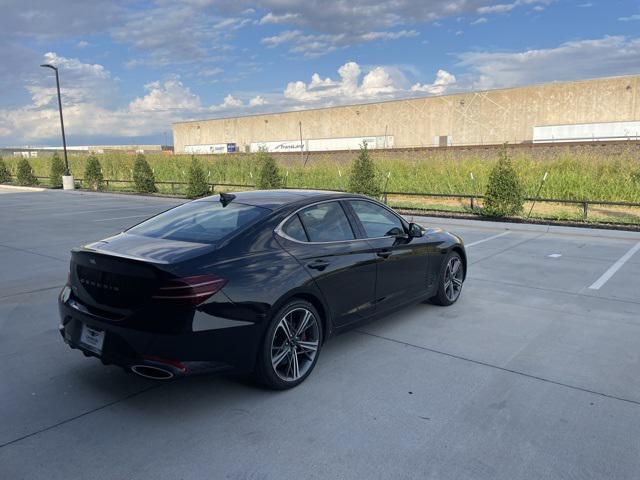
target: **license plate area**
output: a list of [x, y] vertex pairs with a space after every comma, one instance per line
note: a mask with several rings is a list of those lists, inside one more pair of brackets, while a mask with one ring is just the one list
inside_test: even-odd
[[102, 354], [105, 336], [105, 332], [91, 327], [85, 324], [83, 324], [80, 337], [80, 342], [82, 346], [98, 355]]

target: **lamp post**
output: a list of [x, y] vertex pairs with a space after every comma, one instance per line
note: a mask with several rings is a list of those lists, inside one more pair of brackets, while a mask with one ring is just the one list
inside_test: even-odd
[[65, 132], [64, 127], [63, 117], [59, 79], [58, 68], [50, 64], [42, 64], [41, 67], [53, 69], [55, 73], [57, 90], [58, 102], [63, 145], [65, 165], [65, 169], [63, 177], [63, 188], [66, 190], [73, 190], [75, 187], [74, 180], [69, 168], [67, 153]]

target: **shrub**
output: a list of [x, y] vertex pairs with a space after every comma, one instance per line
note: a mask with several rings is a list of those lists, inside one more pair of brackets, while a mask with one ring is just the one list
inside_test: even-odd
[[193, 155], [189, 169], [188, 180], [188, 185], [186, 194], [188, 198], [196, 198], [204, 196], [209, 193], [209, 186], [203, 169], [199, 161]]
[[640, 185], [640, 166], [638, 166], [633, 172], [632, 170], [631, 177], [632, 181]]
[[98, 159], [95, 155], [90, 155], [87, 159], [84, 175], [84, 182], [85, 186], [91, 189], [96, 190], [101, 190], [103, 187], [103, 179], [104, 181], [102, 170], [100, 163]]
[[155, 179], [154, 174], [148, 162], [143, 154], [138, 154], [136, 157], [133, 168], [133, 177], [135, 190], [140, 193], [153, 193], [157, 191], [155, 184]]
[[11, 178], [9, 170], [6, 165], [3, 159], [0, 156], [0, 183], [6, 183], [10, 182]]
[[18, 185], [27, 186], [35, 185], [39, 182], [33, 173], [32, 168], [27, 159], [23, 158], [19, 161], [17, 168], [17, 181]]
[[51, 158], [50, 171], [50, 182], [51, 186], [56, 187], [62, 187], [62, 177], [65, 172], [65, 165], [60, 157], [56, 151]]
[[490, 172], [484, 203], [484, 213], [489, 216], [501, 217], [518, 215], [522, 212], [524, 201], [524, 189], [517, 173], [514, 168], [505, 145], [499, 152], [499, 158], [497, 163]]
[[261, 151], [258, 155], [258, 161], [260, 166], [260, 170], [256, 185], [257, 188], [262, 190], [271, 189], [278, 189], [283, 187], [283, 179], [275, 160], [272, 156], [268, 155]]
[[366, 142], [364, 142], [357, 157], [352, 166], [350, 173], [348, 188], [349, 192], [367, 195], [371, 197], [378, 197], [381, 192], [376, 177], [376, 168], [367, 148]]

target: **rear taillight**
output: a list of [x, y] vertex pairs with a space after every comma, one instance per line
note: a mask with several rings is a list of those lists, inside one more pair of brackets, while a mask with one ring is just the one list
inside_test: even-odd
[[196, 305], [200, 304], [220, 290], [226, 283], [226, 279], [211, 275], [197, 275], [169, 280], [166, 284], [159, 288], [152, 297], [159, 300]]

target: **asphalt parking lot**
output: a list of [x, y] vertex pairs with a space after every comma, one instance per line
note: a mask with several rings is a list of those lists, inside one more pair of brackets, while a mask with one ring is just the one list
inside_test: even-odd
[[68, 249], [115, 233], [180, 200], [118, 195], [0, 190], [0, 479], [208, 479], [337, 478], [530, 479], [553, 478], [590, 479], [640, 479], [640, 251], [640, 233], [421, 218], [422, 223], [442, 226], [464, 237], [471, 265], [460, 302], [449, 309], [422, 303], [338, 337], [325, 346], [313, 375], [297, 389], [285, 392], [266, 391], [238, 378], [198, 377], [161, 385], [105, 366], [68, 348], [59, 337], [56, 297], [68, 274]]

